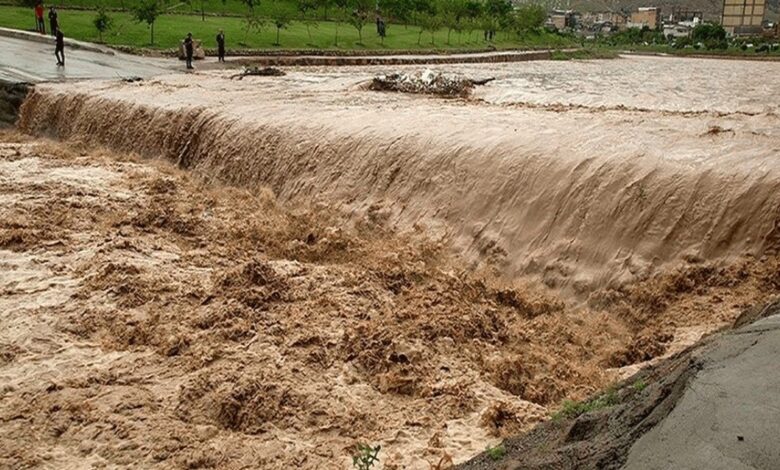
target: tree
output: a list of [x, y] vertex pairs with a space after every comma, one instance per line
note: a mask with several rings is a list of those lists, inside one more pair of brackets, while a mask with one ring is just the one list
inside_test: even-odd
[[354, 9], [348, 19], [349, 23], [356, 29], [359, 35], [359, 44], [362, 44], [362, 30], [366, 23], [368, 22], [369, 14], [374, 3], [373, 0], [351, 0], [351, 7]]
[[239, 45], [248, 46], [246, 42], [248, 36], [251, 31], [259, 32], [265, 24], [265, 21], [256, 15], [254, 11], [249, 11], [246, 15], [243, 20], [243, 27], [245, 34], [243, 40]]
[[407, 24], [412, 21], [412, 15], [415, 10], [412, 0], [384, 0], [381, 4], [381, 9], [386, 19], [391, 19], [397, 22]]
[[103, 34], [112, 28], [113, 24], [113, 19], [107, 15], [105, 8], [101, 6], [98, 10], [97, 15], [94, 19], [93, 23], [99, 34], [99, 40], [102, 44], [103, 40]]
[[154, 45], [154, 24], [157, 18], [162, 12], [159, 5], [156, 0], [141, 0], [141, 3], [133, 10], [133, 15], [136, 21], [142, 23], [146, 23], [150, 29], [151, 33], [151, 44]]
[[332, 5], [333, 1], [334, 0], [315, 0], [315, 4], [318, 9], [322, 9], [323, 11], [323, 15], [322, 19], [325, 21], [328, 21], [328, 8]]
[[249, 11], [252, 15], [254, 12], [255, 6], [259, 4], [259, 0], [241, 0], [241, 2], [245, 4], [248, 8]]
[[539, 5], [524, 5], [515, 10], [513, 17], [513, 25], [516, 33], [520, 35], [524, 34], [542, 27], [543, 26], [547, 16], [545, 9]]
[[717, 24], [708, 24], [704, 23], [698, 25], [692, 30], [691, 39], [694, 44], [703, 43], [707, 49], [725, 49], [729, 46], [726, 40], [726, 32], [722, 26]]
[[281, 5], [277, 5], [277, 8], [274, 9], [272, 19], [272, 23], [276, 29], [276, 41], [274, 45], [280, 46], [280, 30], [287, 28], [292, 21], [291, 15], [288, 10]]
[[311, 33], [311, 27], [318, 28], [318, 23], [312, 19], [307, 17], [307, 13], [315, 9], [317, 5], [315, 0], [297, 0], [297, 9], [301, 15], [301, 21], [306, 27], [310, 45], [313, 41]]
[[348, 4], [348, 0], [333, 0], [333, 5], [340, 9], [340, 12], [337, 12], [335, 19], [335, 40], [334, 44], [338, 47], [339, 43], [339, 28], [343, 19], [343, 13], [346, 9]]
[[418, 36], [418, 45], [422, 44], [421, 43], [421, 37], [424, 32], [430, 32], [431, 36], [431, 44], [435, 44], [435, 35], [436, 31], [440, 28], [442, 23], [440, 17], [434, 13], [433, 14], [429, 13], [420, 16], [418, 20], [420, 29]]
[[464, 24], [467, 14], [467, 4], [466, 0], [439, 0], [437, 7], [441, 22], [448, 30], [447, 39], [446, 43], [450, 45], [451, 34], [454, 30], [459, 33], [463, 30]]

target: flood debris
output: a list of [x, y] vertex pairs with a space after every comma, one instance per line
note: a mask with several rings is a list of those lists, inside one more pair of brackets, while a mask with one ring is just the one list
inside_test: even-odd
[[241, 80], [247, 76], [284, 76], [285, 72], [277, 68], [271, 67], [265, 67], [261, 68], [257, 67], [247, 67], [240, 73], [230, 76], [230, 79], [234, 79]]
[[427, 69], [421, 72], [411, 74], [399, 73], [376, 75], [368, 88], [375, 91], [389, 91], [419, 94], [429, 94], [448, 97], [467, 97], [475, 86], [482, 85], [494, 80], [494, 77], [479, 79], [472, 79], [460, 76], [448, 75]]

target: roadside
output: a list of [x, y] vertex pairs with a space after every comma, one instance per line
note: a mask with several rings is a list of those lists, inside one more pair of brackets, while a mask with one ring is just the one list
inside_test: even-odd
[[57, 67], [54, 55], [54, 45], [43, 42], [7, 37], [0, 37], [0, 81], [36, 83], [48, 81], [62, 81], [79, 79], [148, 77], [172, 72], [179, 64], [172, 60], [166, 59], [139, 57], [121, 53], [108, 54], [85, 48], [70, 48], [65, 51], [66, 67]]
[[780, 377], [777, 373], [776, 359], [780, 351], [780, 300], [760, 308], [749, 309], [734, 323], [737, 329], [707, 338], [687, 350], [642, 371], [616, 386], [580, 403], [567, 402], [556, 416], [526, 434], [509, 439], [458, 467], [462, 470], [553, 468], [645, 469], [688, 468], [726, 469], [743, 468], [772, 468], [780, 459], [780, 449], [774, 444], [780, 425], [780, 395], [769, 392], [780, 388]]
[[[0, 36], [5, 37], [47, 44], [53, 47], [54, 43], [54, 37], [49, 35], [44, 35], [34, 32], [2, 27], [0, 27]], [[115, 53], [111, 48], [97, 44], [66, 38], [65, 43], [66, 47], [105, 54], [114, 55]]]

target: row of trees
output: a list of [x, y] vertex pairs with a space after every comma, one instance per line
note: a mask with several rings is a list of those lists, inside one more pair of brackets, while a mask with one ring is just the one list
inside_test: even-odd
[[[275, 0], [270, 14], [261, 15], [257, 12], [260, 0], [239, 0], [247, 7], [243, 22], [245, 34], [244, 41], [250, 33], [258, 31], [270, 24], [276, 29], [277, 45], [279, 41], [280, 32], [296, 20], [305, 25], [311, 42], [311, 30], [318, 27], [318, 20], [332, 21], [335, 25], [335, 35], [334, 42], [338, 47], [340, 27], [345, 24], [351, 26], [357, 31], [360, 43], [362, 43], [365, 27], [381, 19], [383, 25], [381, 37], [383, 42], [389, 24], [401, 24], [406, 28], [417, 28], [419, 46], [425, 34], [430, 33], [430, 43], [435, 45], [437, 31], [446, 30], [446, 44], [450, 45], [453, 34], [457, 35], [460, 42], [464, 33], [470, 38], [475, 32], [482, 34], [485, 41], [493, 41], [498, 33], [523, 35], [541, 28], [546, 18], [546, 10], [538, 5], [530, 5], [514, 8], [508, 0], [296, 0], [292, 3]], [[152, 45], [154, 42], [154, 24], [158, 16], [166, 11], [159, 0], [140, 0], [133, 12], [137, 21], [146, 23], [150, 29]], [[101, 35], [110, 27], [111, 23], [105, 12], [100, 11], [94, 23]]]
[[[317, 12], [322, 12], [320, 18], [336, 24], [334, 43], [339, 46], [339, 26], [345, 23], [355, 28], [361, 44], [365, 26], [377, 20], [383, 22], [380, 36], [383, 42], [388, 23], [401, 24], [418, 28], [418, 46], [422, 43], [424, 33], [430, 33], [431, 44], [435, 45], [435, 34], [442, 29], [447, 29], [446, 44], [451, 44], [452, 33], [456, 33], [459, 37], [465, 32], [470, 35], [475, 31], [482, 31], [486, 41], [492, 41], [498, 32], [524, 34], [542, 27], [546, 18], [546, 11], [540, 5], [528, 5], [515, 9], [508, 0], [309, 0], [296, 0], [298, 18], [294, 18], [287, 9], [279, 8], [270, 21], [276, 28], [278, 45], [279, 31], [293, 21], [301, 21], [306, 27], [311, 41], [311, 28], [317, 26]], [[258, 0], [241, 0], [247, 5], [248, 11], [245, 19], [246, 33], [259, 29], [266, 23], [257, 17], [255, 10]]]
[[702, 47], [709, 50], [725, 49], [729, 48], [726, 36], [726, 32], [721, 25], [708, 23], [702, 23], [693, 28], [690, 37], [686, 38], [665, 37], [662, 31], [658, 30], [652, 30], [646, 27], [642, 29], [636, 28], [631, 28], [612, 35], [607, 38], [606, 42], [612, 45], [638, 45], [636, 44], [669, 45], [676, 48], [693, 47], [697, 49]]

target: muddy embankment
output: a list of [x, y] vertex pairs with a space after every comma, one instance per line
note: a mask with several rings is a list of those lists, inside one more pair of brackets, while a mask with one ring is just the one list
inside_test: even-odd
[[30, 84], [20, 83], [13, 83], [0, 80], [0, 128], [13, 126], [17, 120], [18, 116], [19, 110], [30, 88]]
[[570, 468], [624, 469], [697, 468], [772, 468], [780, 458], [780, 449], [773, 445], [780, 409], [776, 407], [780, 397], [767, 393], [779, 380], [774, 371], [775, 356], [780, 340], [780, 301], [776, 300], [766, 305], [746, 310], [733, 325], [734, 330], [706, 338], [695, 346], [648, 368], [577, 407], [570, 406], [529, 433], [506, 440], [499, 451], [486, 452], [459, 467], [460, 470]]
[[235, 84], [221, 77], [209, 79], [224, 92], [217, 100], [173, 80], [135, 85], [111, 85], [89, 93], [54, 87], [38, 87], [24, 104], [20, 127], [27, 132], [72, 138], [170, 160], [212, 181], [252, 188], [269, 187], [284, 201], [339, 204], [358, 213], [370, 213], [398, 228], [424, 227], [435, 237], [445, 239], [475, 267], [488, 264], [510, 277], [529, 276], [583, 299], [595, 290], [645, 279], [678, 260], [699, 261], [775, 254], [780, 236], [780, 168], [772, 163], [775, 116], [726, 116], [660, 112], [650, 114], [621, 111], [512, 109], [433, 100], [393, 99], [362, 98], [359, 107], [340, 94], [326, 102], [319, 95], [267, 98], [254, 87], [251, 95], [228, 92]]

